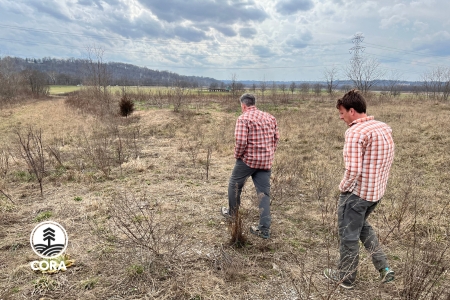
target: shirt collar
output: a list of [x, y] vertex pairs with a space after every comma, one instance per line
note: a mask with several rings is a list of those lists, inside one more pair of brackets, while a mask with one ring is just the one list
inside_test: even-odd
[[248, 109], [244, 112], [249, 112], [257, 109], [256, 106], [250, 106], [246, 108]]
[[358, 123], [366, 122], [367, 121], [374, 120], [374, 116], [368, 116], [366, 117], [354, 120], [353, 122], [349, 124], [349, 128], [350, 127]]

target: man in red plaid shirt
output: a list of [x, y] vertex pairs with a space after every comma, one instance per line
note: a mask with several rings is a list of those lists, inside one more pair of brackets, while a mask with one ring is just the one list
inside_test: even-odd
[[228, 193], [229, 203], [229, 208], [223, 207], [221, 211], [224, 216], [228, 217], [232, 217], [239, 208], [241, 192], [247, 178], [251, 176], [259, 198], [260, 220], [259, 225], [251, 226], [250, 232], [262, 238], [266, 239], [270, 237], [270, 226], [271, 222], [270, 209], [270, 180], [272, 163], [279, 139], [279, 132], [276, 119], [268, 113], [258, 110], [255, 105], [256, 100], [253, 94], [245, 94], [240, 97], [241, 108], [243, 113], [237, 120], [235, 130], [235, 148], [234, 155], [236, 162], [229, 181]]
[[385, 254], [379, 244], [376, 234], [367, 219], [384, 195], [394, 155], [394, 145], [391, 128], [383, 122], [376, 121], [373, 116], [367, 116], [365, 100], [358, 90], [351, 90], [337, 101], [336, 107], [339, 111], [340, 117], [349, 127], [345, 133], [345, 142], [343, 151], [345, 166], [344, 176], [339, 186], [341, 192], [338, 207], [338, 228], [340, 240], [340, 258], [337, 270], [329, 269], [324, 270], [324, 275], [346, 289], [352, 289], [355, 281], [359, 257], [359, 241], [361, 241], [370, 254], [375, 267], [380, 273], [381, 282], [385, 283], [394, 280], [394, 273], [389, 267]]

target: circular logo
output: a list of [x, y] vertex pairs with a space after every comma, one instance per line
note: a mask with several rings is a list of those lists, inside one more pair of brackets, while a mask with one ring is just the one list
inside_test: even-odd
[[68, 242], [68, 237], [66, 232], [64, 228], [59, 224], [55, 222], [51, 221], [45, 221], [38, 224], [33, 230], [31, 234], [30, 239], [31, 246], [34, 252], [39, 256], [43, 258], [53, 258], [58, 256], [66, 250]]

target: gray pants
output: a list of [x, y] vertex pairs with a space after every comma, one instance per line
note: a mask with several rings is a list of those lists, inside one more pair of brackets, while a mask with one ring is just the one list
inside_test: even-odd
[[229, 181], [228, 194], [230, 215], [233, 215], [236, 210], [240, 205], [241, 192], [247, 178], [251, 176], [256, 189], [259, 202], [260, 218], [259, 226], [261, 231], [266, 231], [270, 229], [271, 220], [270, 211], [270, 182], [271, 170], [255, 169], [251, 168], [244, 163], [241, 159], [237, 159]]
[[339, 267], [340, 275], [346, 283], [353, 284], [356, 278], [356, 272], [359, 261], [359, 241], [361, 241], [366, 249], [371, 254], [372, 262], [377, 270], [388, 267], [386, 256], [379, 244], [376, 234], [371, 226], [367, 221], [367, 218], [379, 202], [369, 202], [351, 193], [341, 193], [339, 200], [338, 213], [338, 220], [340, 243], [340, 254]]

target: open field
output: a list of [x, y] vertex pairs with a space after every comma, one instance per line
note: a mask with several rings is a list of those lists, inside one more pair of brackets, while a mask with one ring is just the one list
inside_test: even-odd
[[[238, 100], [225, 97], [198, 98], [176, 111], [165, 101], [141, 100], [135, 104], [140, 109], [127, 118], [116, 117], [98, 118], [68, 106], [63, 97], [5, 107], [0, 112], [0, 189], [5, 194], [0, 194], [0, 299], [449, 299], [450, 295], [450, 236], [450, 123], [448, 119], [450, 103], [413, 99], [383, 99], [374, 97], [368, 101], [368, 113], [393, 127], [396, 154], [386, 195], [369, 220], [376, 230], [396, 275], [394, 283], [382, 285], [367, 253], [362, 248], [357, 285], [353, 291], [343, 290], [323, 278], [323, 268], [334, 267], [338, 253], [336, 202], [339, 193], [337, 187], [343, 173], [342, 150], [346, 126], [339, 118], [334, 99], [294, 96], [281, 103], [266, 98], [256, 106], [277, 116], [281, 137], [272, 172], [272, 239], [262, 240], [249, 234], [247, 228], [258, 220], [257, 200], [252, 182], [248, 181], [242, 196], [242, 215], [248, 244], [241, 248], [230, 246], [230, 234], [226, 222], [219, 213], [219, 207], [227, 205], [228, 179], [233, 166], [234, 124], [240, 112]], [[29, 236], [35, 225], [47, 218], [63, 225], [69, 236], [68, 255], [76, 262], [64, 272], [44, 274], [30, 270], [29, 262], [38, 259], [30, 247]], [[45, 167], [41, 193], [37, 176], [31, 171], [20, 151], [19, 135], [24, 138], [35, 135], [41, 130]]]
[[50, 95], [55, 95], [66, 94], [74, 91], [78, 91], [80, 88], [80, 86], [75, 86], [57, 85], [50, 85], [50, 92], [49, 90]]
[[[58, 96], [59, 95], [66, 94], [72, 92], [77, 91], [83, 88], [83, 86], [78, 86], [58, 85], [50, 85], [50, 95]], [[128, 86], [124, 88], [129, 92], [136, 93], [140, 91], [148, 93], [153, 91], [173, 89], [169, 87], [155, 86]], [[125, 87], [119, 86], [108, 86], [109, 92], [114, 93], [119, 92]], [[201, 89], [196, 88], [191, 90], [196, 92]], [[205, 88], [202, 92], [205, 93], [209, 93]]]

